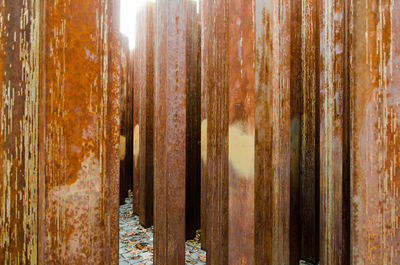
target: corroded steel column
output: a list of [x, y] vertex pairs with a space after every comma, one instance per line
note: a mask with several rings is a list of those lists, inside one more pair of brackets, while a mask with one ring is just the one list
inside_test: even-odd
[[125, 200], [128, 196], [128, 192], [131, 187], [131, 183], [132, 179], [129, 175], [129, 170], [128, 168], [130, 164], [128, 160], [129, 160], [129, 135], [130, 131], [129, 114], [129, 107], [133, 106], [129, 103], [129, 82], [130, 78], [128, 74], [129, 72], [129, 39], [125, 35], [121, 35], [121, 95], [120, 99], [121, 119], [120, 146], [120, 187], [119, 192], [120, 200], [120, 204], [124, 204]]
[[228, 259], [228, 244], [227, 240], [228, 232], [228, 160], [228, 113], [227, 96], [228, 88], [226, 74], [228, 67], [227, 57], [228, 35], [226, 5], [225, 1], [219, 1], [203, 0], [202, 6], [203, 41], [202, 50], [202, 89], [205, 93], [207, 109], [207, 119], [202, 121], [202, 138], [203, 151], [207, 151], [201, 155], [207, 156], [206, 173], [205, 171], [206, 181], [205, 186], [207, 208], [206, 211], [206, 230], [207, 264], [217, 265], [222, 264], [229, 264]]
[[320, 261], [322, 265], [335, 264], [349, 264], [349, 228], [349, 176], [348, 121], [348, 91], [347, 30], [347, 0], [337, 1], [325, 0], [320, 2], [320, 77], [320, 195], [321, 204], [320, 211], [321, 218], [320, 225], [321, 254]]
[[208, 103], [207, 98], [208, 96], [206, 83], [206, 71], [208, 64], [207, 56], [205, 56], [208, 52], [208, 43], [204, 40], [208, 38], [208, 21], [205, 20], [208, 8], [209, 0], [200, 0], [200, 7], [201, 31], [201, 243], [202, 249], [207, 250], [207, 237], [209, 229], [208, 227], [209, 219], [209, 202], [209, 198], [208, 197], [210, 193], [208, 189], [208, 185], [207, 162], [207, 139], [208, 141], [207, 132], [207, 121]]
[[386, 0], [369, 2], [353, 0], [350, 11], [351, 23], [351, 139], [351, 184], [351, 256], [352, 264], [400, 264], [400, 224], [399, 220], [400, 212], [400, 165], [399, 161], [400, 145], [399, 141], [400, 133], [400, 88], [400, 21], [398, 17], [400, 13], [400, 2]]
[[187, 16], [188, 0], [157, 0], [156, 5], [156, 19], [155, 58], [157, 58], [155, 65], [156, 80], [155, 91], [155, 170], [155, 219], [154, 252], [154, 265], [185, 265], [185, 201], [186, 179], [186, 95], [187, 83]]
[[[255, 92], [255, 111], [254, 115], [255, 131], [252, 137], [255, 137], [255, 164], [253, 174], [255, 189], [255, 264], [298, 264], [299, 256], [297, 221], [294, 217], [298, 217], [298, 200], [300, 156], [299, 148], [300, 144], [300, 105], [301, 85], [299, 72], [300, 46], [300, 4], [296, 1], [267, 1], [257, 0], [255, 7], [255, 28], [256, 54], [255, 58], [256, 66], [254, 78]], [[247, 106], [247, 102], [243, 99], [243, 106]], [[246, 53], [242, 52], [245, 59]], [[247, 126], [252, 126], [249, 121]]]
[[69, 1], [43, 1], [42, 33], [41, 40], [42, 54], [41, 58], [40, 133], [40, 226], [39, 240], [40, 244], [39, 264], [118, 264], [118, 229], [119, 135], [120, 65], [119, 52], [118, 1], [95, 0], [83, 1], [73, 0]]
[[0, 139], [0, 258], [0, 264], [37, 264], [38, 206], [38, 106], [39, 84], [39, 62], [40, 2], [36, 0], [17, 0], [15, 1], [1, 1], [0, 6]]
[[[140, 116], [140, 88], [141, 84], [138, 82], [141, 78], [141, 70], [143, 66], [141, 65], [140, 48], [139, 43], [140, 42], [136, 41], [135, 46], [133, 53], [133, 115], [133, 212], [137, 214], [139, 213], [139, 187], [140, 175], [139, 156], [140, 144], [139, 140], [140, 136], [140, 122], [139, 124]], [[136, 32], [139, 32], [141, 25], [141, 20], [137, 19], [136, 28]], [[141, 18], [140, 17], [140, 13], [138, 13], [137, 18]], [[135, 40], [137, 40], [141, 37], [137, 36]]]
[[315, 264], [319, 261], [319, 221], [320, 217], [319, 212], [320, 205], [319, 196], [320, 192], [319, 179], [320, 174], [319, 169], [319, 83], [319, 49], [320, 45], [319, 32], [319, 0], [302, 0], [301, 56], [301, 64], [302, 104], [301, 137], [301, 145], [300, 202], [300, 224], [301, 246], [300, 255], [301, 259], [311, 262]]
[[186, 172], [186, 239], [193, 239], [196, 235], [196, 230], [200, 228], [201, 172], [201, 151], [200, 147], [201, 135], [201, 78], [200, 66], [201, 60], [200, 37], [200, 20], [197, 11], [197, 2], [189, 0], [188, 4], [187, 41], [187, 107], [186, 121], [187, 125], [186, 142], [186, 164], [187, 162]]
[[140, 117], [139, 121], [140, 125], [139, 141], [140, 145], [139, 152], [140, 177], [139, 184], [139, 215], [141, 224], [146, 227], [153, 225], [154, 213], [153, 205], [154, 195], [154, 133], [154, 45], [154, 12], [155, 6], [154, 2], [148, 1], [139, 12], [139, 18], [142, 27], [138, 29], [138, 45], [137, 49], [140, 54], [140, 65], [141, 69], [137, 69], [142, 73], [137, 80], [139, 84], [140, 96]]

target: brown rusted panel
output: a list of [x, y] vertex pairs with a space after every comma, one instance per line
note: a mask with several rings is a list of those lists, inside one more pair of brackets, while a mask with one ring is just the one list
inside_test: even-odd
[[399, 246], [400, 238], [400, 203], [399, 184], [400, 180], [399, 155], [400, 147], [399, 143], [400, 103], [400, 22], [398, 18], [400, 11], [400, 1], [377, 1], [369, 2], [352, 0], [350, 13], [351, 21], [351, 120], [351, 184], [351, 258], [352, 264], [388, 264], [392, 265], [400, 263], [400, 250]]
[[207, 87], [205, 84], [206, 79], [205, 70], [208, 65], [207, 55], [205, 56], [208, 52], [208, 44], [205, 38], [208, 38], [208, 24], [209, 22], [204, 19], [207, 17], [208, 3], [210, 2], [207, 0], [200, 0], [199, 10], [200, 14], [201, 26], [201, 85], [201, 243], [202, 249], [207, 250], [207, 241], [209, 217], [208, 211], [209, 207], [209, 198], [208, 200], [209, 193], [207, 169], [207, 118], [208, 104], [207, 97], [208, 93]]
[[295, 1], [269, 1], [255, 0], [256, 55], [255, 64], [255, 144], [254, 148], [255, 152], [254, 182], [255, 188], [255, 264], [298, 264], [299, 255], [297, 219], [298, 215], [297, 211], [298, 204], [300, 144], [300, 102], [301, 88], [299, 64], [300, 35], [299, 37], [300, 23], [299, 13], [300, 9], [300, 3]]
[[[110, 256], [110, 260], [107, 259], [103, 260], [104, 263], [119, 264], [119, 198], [118, 194], [119, 190], [120, 150], [120, 97], [121, 75], [121, 67], [120, 16], [120, 0], [109, 0], [108, 4], [109, 8], [104, 11], [106, 14], [107, 10], [112, 15], [109, 20], [111, 25], [111, 34], [109, 34], [109, 42], [110, 48], [109, 52], [108, 81], [108, 94], [107, 99], [108, 109], [106, 122], [108, 134], [106, 158], [107, 160], [107, 174], [108, 182], [104, 182], [103, 187], [110, 192], [103, 198], [108, 199], [108, 206], [106, 209], [106, 220], [105, 224], [107, 228], [107, 234], [104, 236], [108, 245], [105, 253]], [[102, 25], [105, 29], [108, 23], [106, 19], [106, 25]], [[106, 43], [105, 50], [108, 47]], [[92, 251], [96, 248], [92, 247]], [[102, 19], [98, 24], [100, 25]]]
[[157, 58], [155, 65], [156, 80], [155, 91], [155, 175], [155, 224], [154, 247], [154, 264], [161, 265], [185, 265], [185, 225], [183, 225], [185, 218], [186, 163], [186, 101], [187, 79], [187, 16], [188, 0], [158, 0], [156, 4], [156, 19], [155, 58]]
[[200, 213], [201, 179], [201, 151], [200, 147], [201, 135], [201, 74], [200, 62], [201, 64], [200, 33], [199, 15], [197, 12], [197, 2], [189, 0], [188, 4], [187, 41], [187, 106], [186, 122], [187, 126], [186, 137], [186, 161], [187, 165], [186, 170], [186, 239], [191, 239], [196, 236], [196, 232], [200, 227]]
[[[140, 35], [137, 35], [136, 39], [135, 48], [132, 53], [133, 59], [133, 212], [138, 215], [139, 211], [139, 192], [140, 170], [139, 162], [140, 138], [140, 89], [141, 85], [140, 81], [142, 78], [142, 73], [143, 65], [141, 64], [142, 60], [140, 47]], [[139, 34], [142, 24], [142, 19], [140, 19], [140, 12], [138, 12], [137, 15], [136, 29], [135, 31]]]
[[227, 77], [229, 89], [228, 88], [229, 117], [224, 117], [229, 119], [229, 152], [229, 189], [228, 242], [229, 252], [228, 264], [255, 264], [255, 202], [254, 188], [255, 160], [255, 70], [256, 52], [254, 43], [256, 37], [255, 32], [256, 28], [254, 24], [255, 12], [252, 1], [235, 0], [226, 5], [228, 13], [228, 19], [229, 42], [225, 48], [228, 49], [228, 62], [229, 68]]
[[129, 100], [129, 96], [128, 92], [130, 78], [128, 74], [129, 70], [129, 39], [125, 35], [121, 35], [121, 95], [120, 100], [121, 120], [120, 143], [120, 190], [119, 192], [120, 204], [124, 204], [125, 200], [128, 196], [128, 192], [131, 188], [131, 183], [132, 179], [129, 175], [128, 171], [129, 163], [128, 158], [129, 154], [128, 149], [129, 144], [128, 140], [130, 131], [129, 114], [129, 107], [131, 107]]
[[347, 163], [349, 151], [347, 147], [345, 134], [348, 133], [346, 113], [346, 93], [348, 93], [348, 63], [346, 59], [347, 49], [346, 39], [347, 15], [346, 1], [333, 1], [325, 0], [320, 2], [319, 20], [320, 30], [320, 56], [319, 60], [320, 76], [320, 194], [321, 205], [320, 212], [321, 217], [320, 236], [321, 243], [320, 258], [321, 264], [349, 264], [349, 200], [347, 191], [349, 184], [349, 168]]
[[14, 1], [1, 1], [0, 6], [0, 144], [0, 244], [0, 264], [37, 264], [38, 206], [38, 112], [39, 76], [39, 52], [40, 2], [35, 0], [24, 1], [18, 0]]
[[207, 253], [207, 264], [217, 265], [228, 264], [228, 135], [228, 94], [227, 73], [228, 69], [227, 54], [228, 41], [227, 4], [223, 1], [219, 1], [203, 0], [202, 11], [203, 35], [202, 57], [203, 62], [202, 67], [202, 89], [206, 92], [207, 108], [206, 113], [207, 117], [206, 121], [202, 121], [203, 136], [202, 143], [206, 152], [207, 160], [205, 176], [206, 176], [206, 199], [207, 207], [206, 211], [207, 231], [206, 239]]
[[301, 259], [311, 262], [315, 264], [319, 261], [319, 196], [320, 192], [319, 179], [319, 88], [319, 46], [320, 42], [319, 35], [319, 1], [315, 0], [302, 0], [302, 4], [301, 43], [301, 67], [302, 103], [301, 134], [301, 151], [300, 198], [300, 219], [301, 251], [300, 255]]
[[118, 264], [118, 224], [119, 140], [120, 61], [119, 52], [118, 1], [95, 0], [85, 1], [72, 0], [68, 1], [43, 2], [42, 13], [41, 59], [40, 130], [40, 230], [39, 239], [40, 245], [39, 264]]
[[149, 1], [143, 7], [140, 12], [139, 18], [141, 21], [141, 27], [138, 32], [138, 51], [141, 55], [140, 68], [141, 75], [138, 79], [140, 94], [140, 118], [139, 122], [140, 126], [139, 140], [140, 144], [139, 153], [140, 176], [139, 185], [139, 211], [140, 223], [146, 227], [153, 225], [154, 213], [153, 207], [154, 189], [154, 137], [154, 26], [153, 21], [155, 3]]

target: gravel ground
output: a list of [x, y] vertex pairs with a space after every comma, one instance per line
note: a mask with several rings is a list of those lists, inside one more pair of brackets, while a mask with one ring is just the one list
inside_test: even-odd
[[[120, 224], [119, 243], [120, 265], [130, 265], [134, 264], [141, 265], [153, 264], [153, 228], [145, 229], [139, 223], [139, 219], [137, 215], [133, 215], [132, 208], [131, 199], [127, 199], [125, 205], [120, 206], [120, 217], [119, 226]], [[199, 239], [199, 233], [194, 240], [190, 240], [186, 242], [186, 264], [201, 265], [206, 264], [206, 255], [205, 251], [201, 250]], [[310, 265], [312, 264], [301, 261], [299, 265]]]
[[[120, 258], [119, 265], [129, 265], [133, 264], [142, 265], [153, 264], [153, 228], [145, 229], [139, 223], [139, 219], [137, 215], [133, 215], [132, 211], [131, 200], [127, 199], [127, 204], [120, 207], [120, 218], [119, 225], [120, 225], [119, 246]], [[186, 241], [186, 264], [201, 265], [206, 264], [206, 253], [200, 248], [199, 235], [193, 240]]]

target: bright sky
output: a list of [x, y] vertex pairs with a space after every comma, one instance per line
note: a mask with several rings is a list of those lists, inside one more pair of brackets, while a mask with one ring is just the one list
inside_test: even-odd
[[137, 12], [138, 8], [148, 0], [121, 0], [121, 32], [129, 37], [130, 48], [133, 49], [135, 45], [136, 12]]
[[148, 1], [157, 1], [155, 0], [121, 0], [121, 32], [126, 35], [127, 35], [129, 39], [130, 47], [132, 50], [135, 46], [135, 43], [136, 13], [140, 6], [147, 2]]

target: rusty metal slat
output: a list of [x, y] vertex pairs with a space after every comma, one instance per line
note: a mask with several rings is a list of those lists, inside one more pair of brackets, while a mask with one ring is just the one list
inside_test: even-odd
[[400, 180], [399, 159], [399, 145], [400, 87], [400, 22], [397, 16], [400, 14], [400, 2], [394, 1], [368, 2], [353, 0], [350, 7], [351, 61], [351, 148], [351, 256], [352, 264], [388, 264], [392, 265], [400, 263], [400, 252], [399, 248], [400, 236], [400, 207], [399, 184]]
[[207, 86], [205, 84], [206, 78], [206, 74], [205, 70], [208, 65], [207, 57], [204, 55], [208, 53], [208, 44], [205, 40], [208, 36], [208, 23], [205, 19], [207, 16], [208, 5], [209, 1], [207, 0], [201, 0], [200, 3], [201, 37], [201, 106], [201, 245], [202, 249], [207, 250], [207, 244], [208, 240], [207, 238], [209, 227], [208, 229], [209, 217], [208, 211], [209, 205], [209, 194], [208, 186], [207, 163], [207, 120], [208, 104], [207, 100], [208, 94]]
[[53, 263], [62, 264], [118, 264], [118, 232], [119, 132], [120, 68], [119, 53], [118, 1], [78, 1], [74, 0], [67, 3], [63, 1], [43, 3], [43, 29], [41, 39], [42, 52], [41, 61], [41, 86], [40, 102], [41, 106], [40, 133], [40, 198], [41, 210], [39, 239], [41, 246], [39, 254], [41, 264]]
[[299, 113], [300, 105], [299, 96], [301, 92], [298, 72], [300, 40], [298, 35], [300, 18], [296, 16], [300, 11], [299, 3], [293, 4], [289, 1], [261, 1], [256, 3], [256, 54], [260, 54], [256, 58], [255, 89], [255, 155], [255, 214], [256, 228], [255, 246], [256, 264], [297, 264], [299, 259], [297, 220], [293, 220], [290, 216], [298, 216], [299, 160], [299, 132], [300, 128]]
[[[143, 65], [141, 64], [142, 60], [140, 49], [141, 49], [141, 43], [140, 39], [141, 35], [137, 35], [136, 39], [135, 48], [133, 52], [133, 117], [133, 212], [137, 214], [139, 213], [139, 193], [140, 171], [139, 159], [140, 149], [140, 90], [142, 77], [142, 73]], [[141, 16], [142, 12], [138, 12], [137, 14], [136, 33], [140, 32], [142, 25], [142, 21]]]
[[187, 72], [187, 14], [188, 0], [158, 0], [156, 4], [156, 19], [155, 58], [157, 58], [155, 65], [156, 80], [155, 91], [155, 179], [155, 224], [154, 247], [154, 264], [161, 265], [185, 265], [185, 226], [181, 224], [185, 217], [186, 164], [186, 106]]
[[0, 6], [0, 82], [1, 86], [0, 99], [0, 167], [1, 182], [0, 187], [0, 264], [37, 264], [38, 206], [38, 126], [39, 62], [40, 2], [35, 0], [26, 1], [18, 0], [16, 1], [1, 1]]
[[200, 39], [200, 18], [197, 12], [197, 2], [193, 1], [188, 1], [188, 15], [187, 29], [187, 87], [186, 122], [187, 126], [186, 139], [186, 164], [187, 162], [186, 172], [186, 239], [192, 239], [196, 236], [196, 232], [200, 227], [200, 220], [201, 180], [201, 147], [200, 143], [201, 137], [201, 85], [200, 58], [201, 54]]
[[228, 141], [229, 180], [228, 241], [228, 264], [255, 264], [255, 223], [255, 211], [257, 211], [255, 204], [255, 150], [256, 146], [255, 141], [255, 106], [255, 80], [256, 74], [254, 66], [256, 59], [255, 41], [256, 37], [254, 20], [256, 16], [253, 9], [253, 1], [245, 1], [235, 0], [225, 5], [228, 13], [228, 23], [229, 39], [226, 47], [228, 54], [228, 69], [227, 76], [229, 117], [222, 117], [229, 120]]
[[140, 223], [146, 227], [153, 225], [154, 215], [153, 205], [154, 191], [154, 103], [154, 23], [153, 25], [155, 4], [149, 1], [141, 10], [141, 17], [142, 23], [138, 33], [140, 39], [138, 40], [140, 49], [138, 52], [141, 53], [141, 69], [137, 69], [141, 72], [141, 77], [137, 81], [140, 85], [140, 127], [139, 140], [140, 144], [139, 153], [140, 174], [139, 187], [139, 211]]
[[121, 34], [121, 96], [120, 100], [121, 114], [121, 121], [120, 144], [120, 183], [119, 196], [121, 205], [125, 203], [125, 200], [128, 196], [128, 192], [130, 188], [130, 184], [131, 178], [129, 177], [128, 170], [129, 163], [128, 158], [129, 154], [128, 150], [128, 146], [129, 125], [129, 106], [128, 102], [129, 98], [128, 92], [129, 80], [128, 73], [129, 61], [128, 63], [129, 55], [129, 40], [126, 36]]
[[205, 213], [206, 215], [206, 228], [207, 264], [228, 264], [228, 244], [227, 240], [228, 232], [228, 169], [227, 165], [228, 149], [228, 113], [227, 98], [228, 87], [225, 80], [228, 67], [226, 46], [228, 46], [227, 41], [228, 31], [226, 23], [227, 16], [225, 11], [227, 8], [223, 1], [218, 1], [204, 0], [202, 7], [203, 40], [202, 51], [203, 60], [202, 69], [202, 88], [206, 93], [207, 107], [206, 112], [207, 119], [202, 121], [203, 137], [202, 142], [207, 160], [205, 175], [206, 179], [205, 187], [207, 208]]
[[349, 180], [348, 149], [345, 136], [348, 132], [346, 103], [348, 90], [348, 82], [347, 78], [348, 72], [346, 28], [347, 22], [346, 1], [320, 1], [320, 57], [319, 61], [320, 73], [320, 185], [321, 189], [320, 198], [321, 202], [320, 245], [320, 264], [349, 264], [349, 198], [348, 189], [350, 184]]
[[319, 261], [319, 200], [320, 189], [319, 182], [319, 104], [319, 46], [320, 42], [319, 35], [319, 10], [318, 6], [319, 2], [315, 0], [302, 0], [302, 26], [301, 53], [302, 63], [301, 67], [302, 71], [301, 75], [302, 79], [302, 106], [301, 133], [301, 166], [300, 183], [301, 187], [300, 198], [300, 233], [301, 259], [314, 263]]

